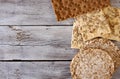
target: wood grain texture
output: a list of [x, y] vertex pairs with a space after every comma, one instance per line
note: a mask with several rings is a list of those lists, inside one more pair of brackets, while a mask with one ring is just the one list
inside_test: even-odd
[[[52, 10], [51, 0], [0, 0], [0, 25], [72, 25], [73, 21], [72, 19], [67, 20], [62, 22], [57, 22], [55, 16], [53, 9]], [[115, 6], [120, 6], [119, 1], [120, 0], [111, 0], [111, 4]]]
[[71, 60], [75, 53], [76, 55], [77, 51], [73, 49], [72, 50], [70, 46], [71, 40], [72, 26], [1, 26], [0, 29], [0, 60], [11, 60], [15, 59], [20, 60]]
[[54, 45], [62, 45], [61, 48], [62, 46], [66, 47], [70, 47], [71, 38], [72, 30], [72, 26], [0, 26], [0, 45], [9, 45], [7, 44], [12, 45], [30, 45], [34, 46], [37, 45], [41, 46], [50, 45], [56, 46]]
[[0, 45], [0, 60], [71, 60], [73, 57], [77, 52], [76, 50], [72, 50], [71, 48], [58, 47], [46, 46], [16, 46], [2, 45], [4, 46]]
[[[61, 61], [57, 62], [0, 62], [0, 79], [72, 79], [70, 75], [70, 71], [69, 66], [70, 62], [68, 61], [64, 62]], [[120, 79], [120, 69], [118, 69], [118, 71], [114, 74], [112, 79]]]
[[71, 79], [69, 66], [70, 62], [4, 62], [0, 63], [0, 79]]

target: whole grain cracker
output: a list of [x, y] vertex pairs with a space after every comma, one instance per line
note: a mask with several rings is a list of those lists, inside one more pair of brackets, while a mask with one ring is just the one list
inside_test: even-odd
[[74, 22], [73, 26], [72, 35], [71, 44], [71, 48], [75, 48], [78, 49], [82, 47], [83, 47], [83, 39], [81, 34], [78, 30], [78, 24], [77, 26]]
[[111, 57], [113, 60], [115, 64], [115, 69], [117, 69], [120, 65], [120, 51], [118, 47], [111, 41], [106, 39], [101, 38], [98, 38], [91, 40], [84, 43], [84, 47], [82, 48], [88, 49], [86, 48], [91, 48], [95, 49], [93, 48], [97, 49], [101, 49], [107, 52], [108, 52], [108, 53]]
[[77, 17], [76, 18], [74, 25], [77, 25], [78, 26], [78, 30], [82, 35], [83, 41], [86, 41], [97, 37], [101, 37], [106, 34], [111, 33], [111, 31], [108, 21], [106, 19], [102, 10], [96, 10], [98, 11], [93, 11], [90, 13], [85, 14]]
[[51, 0], [52, 2], [53, 7], [56, 15], [57, 16], [57, 20], [59, 21], [64, 20], [68, 18], [75, 17], [75, 16], [84, 14], [90, 12], [94, 10], [96, 10], [106, 7], [110, 5], [110, 0]]
[[112, 59], [107, 52], [100, 49], [85, 49], [87, 50], [80, 51], [73, 59], [70, 66], [71, 74], [73, 78], [74, 79], [109, 79], [111, 78], [114, 71], [114, 63]]
[[103, 37], [109, 39], [113, 40], [120, 41], [120, 8], [115, 8], [110, 6], [103, 9], [103, 11], [105, 16], [109, 22], [111, 30], [111, 33], [103, 35]]

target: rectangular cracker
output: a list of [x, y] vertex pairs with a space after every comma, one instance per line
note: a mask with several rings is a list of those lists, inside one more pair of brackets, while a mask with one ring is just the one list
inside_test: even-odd
[[83, 40], [82, 35], [79, 33], [78, 28], [78, 27], [74, 22], [73, 26], [72, 37], [71, 44], [71, 48], [80, 49], [83, 45]]
[[104, 16], [104, 14], [102, 10], [96, 10], [98, 11], [93, 11], [93, 12], [82, 15], [77, 17], [75, 23], [77, 26], [78, 24], [78, 28], [79, 30], [78, 31], [82, 34], [83, 40], [84, 41], [90, 40], [97, 37], [101, 37], [106, 34], [111, 33], [111, 30], [108, 22]]
[[108, 7], [106, 6], [110, 5], [110, 0], [51, 0], [52, 2], [53, 7], [56, 15], [57, 16], [57, 20], [60, 21], [65, 20], [65, 19], [74, 17], [78, 15], [85, 14], [83, 13], [91, 12], [91, 11], [100, 9], [104, 7]]
[[102, 37], [113, 40], [120, 41], [120, 8], [115, 8], [110, 6], [108, 7], [103, 9], [103, 11], [105, 15], [105, 16], [109, 22], [111, 30], [111, 33], [105, 35]]

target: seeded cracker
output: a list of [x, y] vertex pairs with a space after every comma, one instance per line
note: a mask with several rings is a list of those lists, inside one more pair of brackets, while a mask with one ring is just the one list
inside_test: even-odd
[[74, 22], [73, 27], [72, 35], [71, 44], [71, 48], [75, 48], [78, 49], [82, 47], [83, 47], [83, 39], [81, 34], [78, 30], [78, 24], [77, 26]]
[[108, 21], [106, 19], [102, 10], [96, 10], [98, 11], [93, 11], [93, 12], [82, 15], [77, 17], [75, 23], [74, 24], [78, 26], [78, 30], [82, 35], [83, 41], [86, 41], [97, 37], [101, 37], [106, 34], [111, 33], [111, 31]]
[[101, 38], [98, 38], [91, 40], [84, 43], [84, 47], [85, 49], [90, 48], [91, 48], [95, 49], [93, 48], [97, 49], [101, 49], [107, 52], [108, 52], [109, 56], [110, 55], [114, 62], [115, 66], [115, 71], [120, 65], [120, 51], [118, 47], [111, 41], [106, 39]]
[[80, 51], [73, 59], [70, 66], [71, 74], [73, 78], [74, 79], [111, 79], [112, 75], [114, 71], [114, 65], [113, 61], [107, 52], [104, 51], [100, 49], [87, 49], [83, 51]]
[[86, 13], [91, 12], [95, 10], [101, 9], [110, 5], [110, 0], [51, 0], [52, 2], [53, 7], [56, 15], [57, 16], [57, 20], [60, 21], [70, 18], [74, 17], [78, 15], [81, 15]]
[[108, 7], [103, 9], [103, 11], [105, 15], [105, 16], [109, 22], [111, 30], [111, 33], [103, 35], [103, 37], [108, 39], [115, 40], [120, 42], [120, 8], [115, 8], [110, 6]]

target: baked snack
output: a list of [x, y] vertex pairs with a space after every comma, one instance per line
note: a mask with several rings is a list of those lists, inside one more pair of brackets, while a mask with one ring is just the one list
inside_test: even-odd
[[78, 28], [79, 26], [74, 23], [73, 26], [72, 36], [71, 43], [71, 48], [75, 48], [78, 49], [82, 47], [83, 47], [83, 42], [84, 42], [81, 34], [78, 30]]
[[111, 33], [111, 29], [110, 28], [109, 23], [106, 19], [102, 10], [96, 10], [98, 11], [93, 11], [90, 13], [84, 14], [80, 16], [77, 16], [73, 26], [78, 26], [78, 30], [82, 36], [84, 42], [85, 41], [90, 40], [97, 37], [101, 37], [106, 34]]
[[64, 20], [68, 18], [75, 17], [75, 16], [84, 14], [90, 12], [94, 10], [96, 10], [106, 7], [110, 5], [110, 0], [52, 0], [52, 4], [56, 15], [57, 16], [57, 20], [59, 21]]
[[94, 49], [88, 48], [90, 49], [85, 49], [79, 52], [73, 59], [71, 63], [70, 68], [71, 74], [73, 79], [111, 79], [112, 75], [114, 71], [114, 63], [112, 59], [107, 52], [100, 49]]
[[104, 14], [108, 21], [110, 25], [111, 31], [111, 33], [103, 35], [103, 37], [109, 39], [113, 40], [120, 41], [120, 8], [115, 8], [110, 6], [103, 9]]
[[107, 52], [108, 52], [108, 53], [111, 57], [113, 60], [115, 65], [115, 69], [117, 69], [120, 65], [120, 51], [118, 47], [111, 41], [107, 39], [101, 38], [97, 38], [92, 40], [91, 40], [84, 43], [84, 47], [82, 48], [86, 49], [90, 48], [97, 49], [101, 49]]

